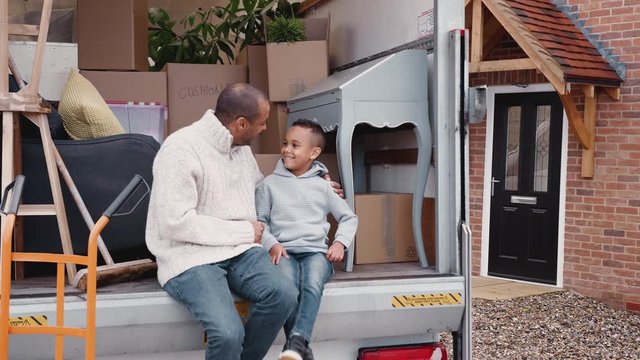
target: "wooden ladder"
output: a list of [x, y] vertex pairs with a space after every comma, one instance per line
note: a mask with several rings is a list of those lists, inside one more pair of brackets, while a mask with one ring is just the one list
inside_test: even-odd
[[[16, 170], [15, 161], [20, 158], [20, 146], [21, 142], [18, 129], [19, 123], [19, 115], [22, 114], [36, 125], [39, 129], [43, 146], [46, 165], [54, 204], [30, 205], [20, 205], [18, 216], [34, 216], [51, 215], [56, 216], [64, 255], [73, 255], [73, 251], [55, 157], [56, 150], [51, 137], [47, 115], [51, 110], [38, 94], [42, 64], [48, 31], [52, 5], [52, 0], [44, 0], [40, 25], [8, 24], [8, 0], [0, 0], [0, 110], [2, 114], [2, 161], [1, 184], [2, 188], [6, 187], [14, 178]], [[19, 83], [23, 82], [16, 70], [8, 50], [9, 35], [37, 36], [37, 42], [31, 75], [30, 83], [16, 93], [10, 93], [8, 88], [9, 68], [11, 67], [14, 76]], [[76, 273], [76, 265], [68, 262], [66, 266], [69, 283]], [[20, 236], [15, 241], [15, 251], [23, 251], [23, 242]], [[16, 264], [15, 274], [18, 279], [22, 277], [22, 264]], [[6, 219], [2, 215], [1, 230], [3, 232], [6, 225]]]

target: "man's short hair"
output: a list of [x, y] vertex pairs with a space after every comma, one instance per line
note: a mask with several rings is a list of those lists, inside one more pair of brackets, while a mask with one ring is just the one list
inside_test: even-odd
[[317, 146], [324, 150], [325, 145], [326, 141], [325, 134], [321, 126], [316, 122], [311, 120], [305, 119], [298, 119], [290, 126], [293, 127], [297, 126], [311, 130], [313, 136], [317, 139], [316, 146]]
[[218, 98], [215, 110], [215, 113], [219, 120], [225, 125], [239, 117], [243, 116], [251, 122], [256, 121], [260, 113], [260, 103], [263, 101], [268, 101], [266, 96], [258, 89], [246, 83], [236, 83], [230, 85], [223, 89]]

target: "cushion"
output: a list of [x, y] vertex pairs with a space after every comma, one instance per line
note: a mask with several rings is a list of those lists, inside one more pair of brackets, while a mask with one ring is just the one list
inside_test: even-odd
[[87, 139], [103, 137], [112, 135], [123, 134], [124, 130], [118, 120], [94, 86], [76, 70], [71, 70], [69, 77], [62, 93], [59, 105], [58, 110], [62, 118], [64, 127], [69, 134], [74, 139]]

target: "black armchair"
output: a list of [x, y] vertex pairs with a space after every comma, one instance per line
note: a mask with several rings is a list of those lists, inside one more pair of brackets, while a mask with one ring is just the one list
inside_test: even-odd
[[[160, 146], [156, 140], [149, 136], [137, 134], [125, 134], [89, 140], [54, 140], [68, 170], [92, 217], [95, 221], [135, 174], [140, 174], [151, 186], [152, 180], [152, 162]], [[115, 262], [152, 257], [145, 245], [145, 232], [148, 201], [148, 196], [131, 215], [118, 218], [101, 234]], [[53, 203], [41, 143], [35, 139], [23, 139], [22, 144], [23, 173], [26, 178], [23, 199], [24, 204], [40, 204]], [[41, 252], [62, 252], [57, 222], [54, 216], [40, 216], [36, 217], [24, 217], [24, 243], [25, 251]], [[61, 184], [74, 253], [86, 255], [89, 230], [64, 182], [61, 178]], [[27, 266], [24, 271], [27, 276], [34, 276], [53, 272], [53, 266]]]

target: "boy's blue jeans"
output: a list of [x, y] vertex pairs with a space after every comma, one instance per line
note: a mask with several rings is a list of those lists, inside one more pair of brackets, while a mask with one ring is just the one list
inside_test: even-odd
[[321, 301], [324, 285], [329, 279], [333, 273], [333, 266], [326, 258], [326, 254], [317, 252], [308, 252], [306, 253], [288, 253], [289, 258], [282, 257], [277, 267], [293, 285], [294, 283], [299, 291], [298, 304], [295, 310], [284, 324], [284, 328], [287, 338], [293, 334], [302, 336], [308, 341], [310, 341], [312, 332], [317, 316]]
[[[167, 282], [164, 288], [170, 295], [185, 305], [205, 329], [207, 335], [206, 360], [254, 360], [263, 359], [286, 320], [296, 305], [297, 290], [289, 280], [283, 277], [272, 263], [267, 252], [262, 247], [254, 247], [235, 257], [221, 262], [194, 267]], [[236, 310], [231, 291], [250, 302], [248, 321], [244, 326]]]

